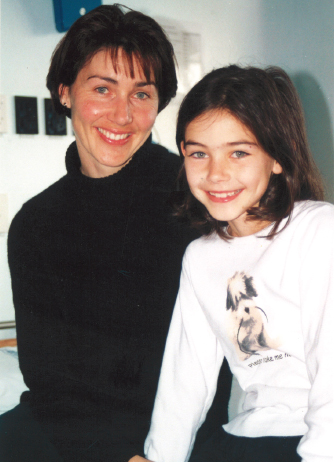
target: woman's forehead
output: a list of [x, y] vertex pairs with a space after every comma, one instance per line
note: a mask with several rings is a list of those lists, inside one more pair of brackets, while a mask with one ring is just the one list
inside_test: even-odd
[[134, 53], [128, 54], [121, 48], [112, 48], [108, 49], [100, 49], [87, 61], [84, 67], [93, 66], [93, 67], [102, 69], [111, 68], [117, 74], [123, 74], [127, 77], [133, 78], [155, 84], [155, 76], [151, 65], [146, 64], [144, 59], [140, 56], [138, 56]]

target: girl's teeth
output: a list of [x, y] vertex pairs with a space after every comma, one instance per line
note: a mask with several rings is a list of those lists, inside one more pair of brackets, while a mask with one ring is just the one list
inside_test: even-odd
[[220, 198], [223, 198], [230, 197], [239, 193], [242, 190], [238, 190], [236, 191], [225, 193], [219, 193], [209, 192], [210, 195]]
[[100, 128], [97, 130], [109, 139], [114, 140], [121, 140], [125, 139], [130, 135], [128, 134], [115, 134], [113, 133]]

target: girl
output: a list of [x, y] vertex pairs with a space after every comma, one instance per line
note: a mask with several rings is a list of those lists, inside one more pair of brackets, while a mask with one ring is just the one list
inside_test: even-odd
[[330, 439], [332, 416], [332, 351], [330, 347], [331, 325], [330, 318], [334, 300], [334, 206], [324, 202], [321, 181], [309, 152], [301, 107], [295, 90], [287, 74], [279, 68], [241, 68], [235, 65], [213, 71], [201, 80], [186, 96], [180, 110], [177, 129], [177, 145], [185, 160], [181, 176], [188, 187], [177, 204], [178, 214], [200, 229], [204, 236], [191, 244], [185, 253], [179, 293], [167, 342], [151, 427], [145, 446], [147, 458], [157, 462], [183, 462], [189, 459], [196, 432], [204, 420], [215, 394], [218, 372], [225, 356], [245, 395], [242, 412], [215, 434], [196, 461], [237, 462], [259, 462], [284, 461], [324, 462], [332, 459]]

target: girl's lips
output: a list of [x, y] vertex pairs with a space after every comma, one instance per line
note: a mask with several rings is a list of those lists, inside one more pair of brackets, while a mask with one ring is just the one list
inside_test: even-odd
[[209, 199], [213, 202], [223, 203], [231, 201], [240, 195], [239, 194], [244, 190], [242, 189], [237, 189], [239, 190], [231, 191], [220, 192], [212, 191], [206, 191], [206, 193]]
[[98, 127], [97, 130], [102, 139], [111, 144], [114, 144], [121, 145], [126, 143], [131, 135], [131, 133], [115, 133]]

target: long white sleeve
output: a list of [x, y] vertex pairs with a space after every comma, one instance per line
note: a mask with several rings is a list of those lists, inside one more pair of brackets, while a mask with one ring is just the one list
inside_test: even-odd
[[197, 298], [189, 276], [187, 257], [184, 257], [179, 293], [172, 320], [165, 351], [160, 379], [152, 419], [152, 425], [145, 443], [145, 453], [148, 459], [157, 462], [183, 462], [189, 459], [196, 433], [203, 421], [215, 395], [217, 379], [223, 359], [222, 351], [216, 337], [210, 327]]
[[332, 404], [333, 396], [333, 348], [334, 344], [333, 339], [334, 280], [334, 216], [330, 208], [326, 214], [322, 214], [319, 220], [314, 219], [302, 244], [302, 269], [300, 277], [300, 285], [302, 328], [305, 348], [305, 361], [311, 385], [308, 408], [305, 418], [308, 429], [300, 444], [298, 451], [304, 462], [328, 462], [333, 460], [333, 408]]

